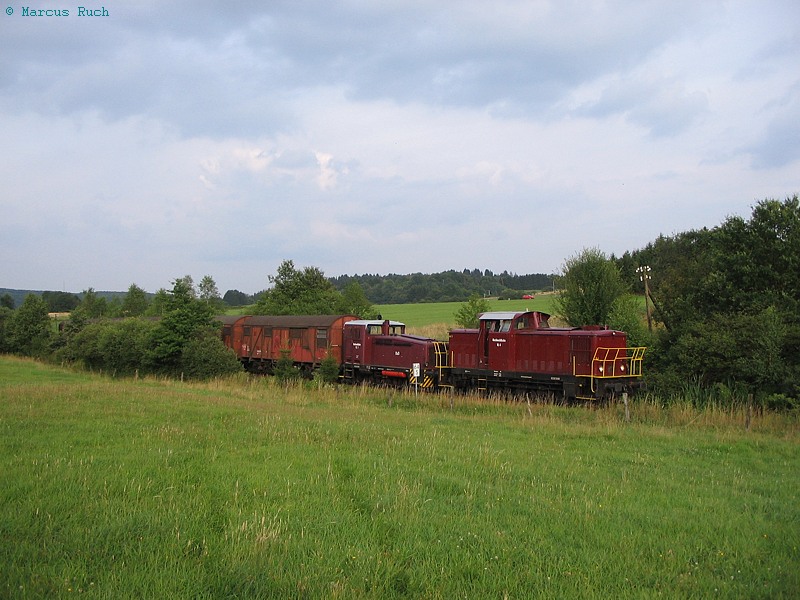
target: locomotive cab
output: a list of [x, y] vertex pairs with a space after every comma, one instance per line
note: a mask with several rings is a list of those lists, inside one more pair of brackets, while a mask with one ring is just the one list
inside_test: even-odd
[[514, 348], [515, 334], [525, 331], [534, 331], [542, 329], [549, 329], [549, 315], [541, 312], [489, 312], [479, 315], [478, 345], [479, 351], [477, 368], [497, 370], [507, 370], [507, 365], [509, 361], [509, 353], [513, 353]]
[[371, 362], [372, 356], [372, 349], [376, 336], [397, 336], [405, 333], [405, 324], [400, 322], [385, 320], [355, 320], [347, 323], [344, 328], [344, 362], [358, 365]]

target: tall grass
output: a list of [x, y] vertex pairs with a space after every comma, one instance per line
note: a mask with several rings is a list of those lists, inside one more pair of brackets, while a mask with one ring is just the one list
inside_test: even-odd
[[548, 403], [510, 403], [505, 398], [449, 397], [375, 389], [277, 383], [274, 379], [241, 377], [197, 385], [157, 379], [122, 381], [56, 369], [28, 361], [0, 357], [0, 475], [0, 595], [11, 597], [230, 597], [439, 598], [462, 597], [792, 597], [800, 587], [798, 563], [798, 422], [790, 416], [756, 415], [748, 432], [739, 414], [634, 403], [631, 422], [625, 423], [621, 407], [570, 408]]

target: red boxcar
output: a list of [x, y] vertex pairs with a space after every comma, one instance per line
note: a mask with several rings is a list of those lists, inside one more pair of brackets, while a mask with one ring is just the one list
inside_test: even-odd
[[256, 316], [222, 317], [223, 329], [223, 340], [227, 346], [233, 349], [246, 369], [253, 372], [271, 372], [275, 362], [281, 358], [281, 349], [288, 349], [294, 364], [309, 373], [327, 356], [332, 355], [340, 365], [342, 360], [343, 326], [349, 321], [358, 320], [355, 315], [318, 315], [316, 316]]
[[597, 327], [573, 328], [550, 328], [549, 315], [539, 312], [490, 312], [479, 316], [480, 329], [454, 330], [450, 332], [450, 359], [449, 384], [462, 389], [509, 389], [559, 394], [571, 398], [606, 398], [620, 392], [631, 391], [640, 385], [643, 348], [626, 348], [626, 333]]
[[[343, 365], [345, 379], [352, 382], [370, 379], [399, 384], [410, 384], [417, 383], [424, 388], [437, 387], [447, 357], [447, 344], [428, 338], [405, 334], [405, 324], [395, 321], [365, 320], [357, 320], [345, 323]], [[419, 368], [418, 376], [415, 375], [414, 367], [416, 363]]]

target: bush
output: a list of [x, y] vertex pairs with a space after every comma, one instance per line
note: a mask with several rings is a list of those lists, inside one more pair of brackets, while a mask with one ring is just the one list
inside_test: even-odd
[[765, 398], [764, 403], [767, 409], [778, 411], [793, 411], [800, 408], [800, 402], [796, 399], [783, 394], [771, 394]]
[[67, 339], [65, 346], [59, 350], [57, 356], [61, 359], [82, 364], [86, 369], [104, 369], [104, 357], [101, 347], [101, 338], [105, 323], [98, 322], [94, 323], [84, 324], [79, 328], [66, 330], [61, 334]]
[[318, 382], [327, 383], [334, 383], [338, 381], [339, 371], [339, 364], [335, 357], [329, 354], [323, 360], [320, 365], [314, 376]]
[[145, 369], [147, 358], [149, 354], [149, 345], [152, 332], [155, 327], [154, 323], [135, 318], [129, 318], [122, 321], [103, 324], [99, 339], [99, 350], [104, 368], [116, 375], [131, 375]]
[[33, 357], [45, 357], [52, 336], [51, 323], [48, 314], [48, 307], [44, 300], [35, 294], [29, 294], [21, 305], [9, 320], [6, 331], [6, 343], [11, 352]]
[[282, 348], [280, 351], [280, 357], [276, 362], [274, 369], [274, 375], [279, 381], [286, 382], [296, 380], [301, 377], [300, 371], [294, 366], [294, 362], [291, 356], [291, 352], [290, 348]]
[[205, 329], [185, 344], [181, 356], [181, 365], [185, 376], [191, 379], [207, 379], [229, 375], [242, 371], [242, 367], [234, 351], [226, 347], [220, 338], [218, 330], [214, 329]]

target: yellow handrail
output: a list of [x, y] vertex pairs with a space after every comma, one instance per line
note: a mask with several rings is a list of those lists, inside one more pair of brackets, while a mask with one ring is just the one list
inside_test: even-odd
[[590, 374], [577, 374], [577, 364], [573, 360], [573, 374], [577, 376], [601, 379], [605, 378], [634, 377], [642, 377], [642, 370], [643, 358], [646, 347], [609, 348], [597, 347], [591, 362]]
[[595, 391], [594, 379], [621, 378], [634, 378], [642, 376], [642, 370], [643, 358], [646, 347], [610, 348], [598, 347], [592, 359], [590, 373], [586, 375], [576, 375], [575, 370], [575, 365], [573, 365], [573, 371], [576, 376], [589, 378], [591, 390]]

